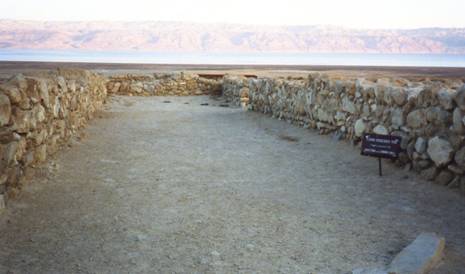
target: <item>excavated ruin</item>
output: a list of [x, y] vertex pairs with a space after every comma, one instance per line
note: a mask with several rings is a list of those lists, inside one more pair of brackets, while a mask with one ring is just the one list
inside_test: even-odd
[[[186, 269], [204, 273], [251, 271], [297, 273], [312, 271], [324, 273], [342, 273], [360, 266], [351, 273], [401, 273], [413, 265], [425, 272], [440, 263], [445, 248], [448, 255], [446, 263], [435, 273], [459, 273], [463, 266], [463, 194], [465, 190], [465, 84], [460, 80], [446, 78], [416, 81], [400, 78], [367, 79], [331, 76], [314, 72], [305, 77], [263, 77], [177, 73], [105, 75], [89, 71], [61, 69], [54, 71], [15, 76], [0, 82], [0, 210], [7, 213], [0, 240], [5, 248], [0, 253], [0, 271], [41, 272], [97, 271], [108, 272], [191, 272]], [[400, 136], [402, 140], [400, 157], [386, 167], [390, 174], [384, 178], [378, 177], [359, 156], [361, 136], [365, 133]], [[89, 127], [93, 136], [86, 145], [72, 146], [81, 140], [83, 129], [95, 116], [97, 125]], [[422, 230], [446, 234], [425, 233], [400, 252]], [[424, 260], [409, 261], [418, 255], [416, 250], [423, 250]], [[46, 189], [36, 191], [26, 186], [31, 182]], [[27, 201], [39, 203], [30, 206], [20, 199], [24, 190]], [[289, 123], [273, 121], [260, 112]], [[139, 250], [143, 250], [155, 258], [147, 259]], [[58, 151], [69, 150], [65, 158]]]
[[464, 142], [465, 126], [465, 86], [461, 81], [445, 79], [414, 82], [403, 79], [378, 79], [374, 81], [363, 79], [338, 79], [319, 74], [311, 74], [306, 78], [250, 78], [227, 75], [221, 79], [207, 79], [194, 74], [176, 73], [163, 73], [147, 75], [121, 75], [105, 77], [89, 71], [61, 70], [35, 76], [16, 75], [0, 85], [1, 168], [0, 187], [0, 205], [4, 207], [6, 196], [13, 196], [20, 188], [20, 179], [30, 167], [35, 167], [53, 154], [85, 125], [95, 112], [101, 109], [108, 95], [164, 96], [221, 95], [232, 104], [251, 110], [269, 114], [276, 118], [289, 121], [303, 127], [316, 129], [322, 134], [332, 134], [333, 138], [350, 140], [354, 144], [358, 144], [363, 133], [389, 134], [402, 137], [402, 152], [396, 164], [406, 169], [418, 172], [426, 179], [448, 187], [460, 189], [465, 193], [465, 146]]

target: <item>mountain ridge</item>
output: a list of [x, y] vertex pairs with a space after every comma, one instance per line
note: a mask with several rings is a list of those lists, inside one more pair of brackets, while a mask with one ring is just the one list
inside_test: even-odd
[[437, 54], [465, 54], [465, 28], [382, 29], [354, 29], [335, 26], [316, 25], [312, 26], [285, 26], [197, 23], [153, 21], [133, 22], [77, 21], [33, 21], [0, 19], [0, 49], [68, 50], [122, 51], [187, 52], [207, 52], [212, 53], [231, 52], [244, 53], [267, 52], [296, 53], [356, 53]]

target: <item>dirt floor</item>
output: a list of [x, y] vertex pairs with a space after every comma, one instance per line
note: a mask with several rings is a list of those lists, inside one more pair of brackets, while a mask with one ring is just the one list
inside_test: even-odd
[[385, 177], [378, 177], [377, 160], [360, 156], [357, 149], [344, 142], [336, 142], [330, 137], [255, 113], [245, 112], [238, 108], [219, 107], [219, 101], [206, 97], [148, 97], [113, 97], [107, 108], [86, 130], [86, 137], [61, 152], [46, 165], [39, 169], [18, 199], [10, 202], [8, 210], [0, 216], [0, 273], [332, 273], [344, 273], [358, 267], [385, 265], [421, 232], [438, 232], [446, 237], [446, 259], [435, 273], [465, 274], [465, 197], [449, 189], [426, 182], [385, 162]]

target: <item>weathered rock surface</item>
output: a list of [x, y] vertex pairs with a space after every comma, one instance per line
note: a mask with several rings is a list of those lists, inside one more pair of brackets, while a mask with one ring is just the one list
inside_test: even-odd
[[11, 104], [9, 99], [7, 95], [0, 93], [0, 126], [4, 126], [4, 125], [8, 124], [9, 121], [11, 116]]
[[4, 196], [3, 194], [0, 194], [0, 212], [4, 209], [5, 209], [6, 206]]
[[463, 85], [458, 91], [455, 96], [454, 99], [458, 107], [463, 111], [465, 111], [465, 85]]
[[443, 166], [449, 163], [452, 159], [454, 151], [450, 143], [446, 140], [442, 139], [438, 137], [433, 137], [428, 143], [428, 148], [427, 150], [428, 154], [434, 162], [435, 162], [436, 166]]
[[416, 140], [415, 147], [416, 152], [420, 153], [421, 154], [425, 152], [426, 152], [427, 145], [427, 141], [424, 138], [420, 137]]
[[363, 133], [364, 133], [366, 129], [366, 125], [363, 119], [358, 119], [360, 120], [357, 120], [354, 126], [355, 131], [355, 135], [358, 137], [361, 137]]
[[407, 95], [403, 89], [399, 87], [394, 87], [392, 90], [391, 95], [394, 101], [397, 105], [402, 106], [406, 103], [407, 99]]
[[460, 150], [456, 152], [455, 157], [455, 161], [459, 167], [465, 170], [465, 146], [460, 149]]
[[381, 125], [377, 125], [373, 130], [373, 131], [375, 134], [384, 135], [388, 135], [389, 133], [387, 129], [383, 126]]
[[446, 110], [450, 110], [454, 107], [453, 94], [454, 92], [448, 89], [441, 89], [437, 94], [440, 105]]
[[415, 129], [420, 128], [426, 125], [428, 121], [427, 120], [426, 112], [424, 109], [421, 109], [413, 111], [407, 115], [407, 125], [412, 128]]
[[405, 123], [405, 119], [403, 114], [403, 110], [400, 108], [394, 108], [391, 113], [391, 122], [393, 127], [398, 128], [402, 127]]
[[388, 268], [388, 273], [405, 274], [425, 274], [435, 268], [442, 258], [445, 246], [445, 241], [443, 237], [440, 237], [433, 233], [422, 233], [408, 246], [401, 251], [393, 260]]
[[465, 132], [465, 125], [463, 121], [465, 120], [465, 116], [464, 118], [465, 112], [461, 110], [457, 106], [453, 112], [452, 116], [453, 124], [453, 129], [459, 134], [464, 134]]

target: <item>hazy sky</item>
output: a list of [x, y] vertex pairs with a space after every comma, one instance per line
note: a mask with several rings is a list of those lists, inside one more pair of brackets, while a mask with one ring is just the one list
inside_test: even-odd
[[429, 27], [465, 27], [465, 0], [292, 0], [190, 0], [44, 0], [1, 0], [0, 18], [14, 19], [47, 20], [110, 20], [133, 21], [147, 20], [162, 21], [221, 22], [229, 23], [292, 25], [303, 25], [326, 24], [360, 28], [406, 28]]

